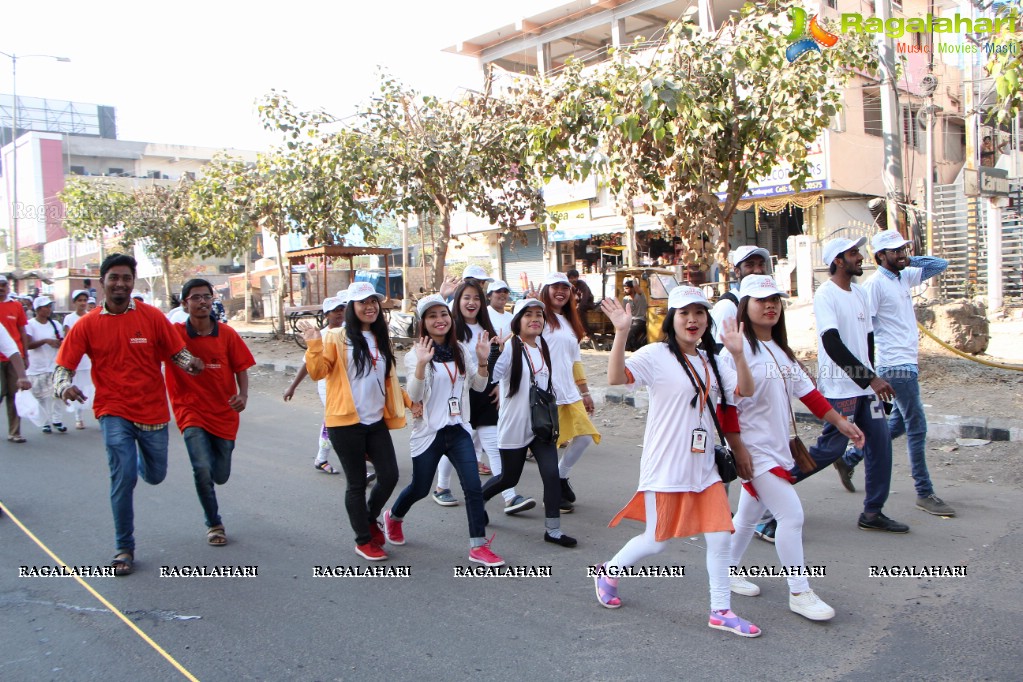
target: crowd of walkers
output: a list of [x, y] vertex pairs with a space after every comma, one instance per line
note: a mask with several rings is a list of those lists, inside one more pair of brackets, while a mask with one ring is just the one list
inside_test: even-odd
[[[650, 400], [635, 492], [609, 524], [628, 519], [644, 523], [644, 530], [593, 569], [598, 604], [611, 610], [623, 606], [619, 583], [640, 562], [662, 551], [671, 539], [703, 535], [710, 586], [709, 626], [745, 637], [758, 637], [763, 630], [732, 611], [731, 595], [757, 596], [760, 587], [735, 573], [754, 534], [774, 543], [782, 567], [803, 567], [803, 510], [795, 486], [806, 477], [834, 464], [843, 486], [855, 492], [854, 468], [864, 463], [866, 495], [857, 526], [864, 530], [906, 534], [908, 526], [883, 514], [891, 480], [892, 438], [906, 434], [919, 509], [947, 517], [956, 512], [935, 494], [925, 463], [926, 424], [920, 397], [911, 289], [948, 267], [943, 259], [907, 256], [908, 242], [895, 231], [882, 231], [871, 240], [877, 272], [861, 285], [864, 240], [834, 239], [823, 246], [823, 260], [831, 275], [813, 297], [818, 337], [817, 373], [807, 371], [788, 345], [783, 291], [770, 274], [770, 253], [758, 247], [741, 247], [730, 255], [736, 287], [713, 305], [700, 288], [682, 284], [670, 291], [660, 340], [629, 354], [635, 334], [635, 294], [625, 303], [609, 297], [599, 305], [615, 329], [607, 367], [607, 383], [647, 388]], [[594, 407], [579, 346], [586, 334], [574, 280], [562, 273], [549, 273], [538, 290], [506, 311], [511, 288], [474, 265], [435, 294], [418, 300], [419, 337], [402, 359], [393, 352], [379, 292], [369, 283], [357, 282], [322, 303], [326, 325], [300, 324], [307, 346], [304, 366], [283, 395], [289, 401], [306, 375], [316, 382], [323, 410], [314, 463], [316, 471], [346, 476], [344, 503], [357, 554], [370, 562], [388, 560], [388, 548], [422, 536], [412, 507], [428, 497], [444, 507], [465, 506], [470, 560], [491, 567], [505, 564], [487, 537], [488, 502], [500, 494], [505, 515], [516, 516], [537, 506], [537, 500], [518, 491], [528, 461], [535, 463], [542, 486], [543, 541], [569, 549], [579, 544], [561, 525], [580, 494], [569, 480], [588, 448], [602, 440], [591, 419]], [[90, 311], [91, 291], [73, 292], [75, 311], [56, 323], [49, 297], [34, 298], [32, 320], [0, 277], [0, 351], [11, 442], [24, 442], [13, 396], [29, 389], [38, 402], [44, 434], [67, 432], [62, 413], [85, 429], [85, 407], [92, 407], [106, 445], [115, 536], [114, 574], [131, 574], [135, 559], [133, 492], [138, 478], [155, 485], [166, 477], [170, 410], [180, 430], [191, 462], [208, 545], [221, 546], [229, 542], [214, 490], [227, 482], [253, 358], [240, 336], [216, 315], [214, 287], [197, 278], [183, 284], [176, 321], [133, 295], [137, 264], [129, 255], [113, 254], [101, 266], [99, 306]], [[836, 612], [813, 591], [804, 572], [788, 575], [789, 609], [811, 620], [829, 620]], [[801, 451], [792, 437], [795, 398], [826, 424], [815, 444]], [[401, 479], [392, 434], [410, 421], [411, 478], [392, 500]], [[731, 465], [742, 482], [734, 515], [727, 490]], [[451, 492], [451, 473], [457, 474], [462, 501]]]

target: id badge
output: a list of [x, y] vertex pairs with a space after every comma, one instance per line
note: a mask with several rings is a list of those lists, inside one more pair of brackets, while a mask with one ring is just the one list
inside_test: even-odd
[[461, 414], [460, 407], [460, 401], [458, 397], [453, 397], [448, 400], [449, 410], [449, 416], [458, 416]]
[[692, 433], [691, 452], [697, 454], [702, 454], [706, 452], [707, 432], [704, 428], [695, 428]]

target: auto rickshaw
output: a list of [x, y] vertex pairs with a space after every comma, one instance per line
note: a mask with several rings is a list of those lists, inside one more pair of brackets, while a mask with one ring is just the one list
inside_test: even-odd
[[[620, 301], [624, 295], [624, 282], [629, 279], [634, 282], [646, 298], [648, 304], [646, 317], [647, 325], [647, 343], [661, 340], [661, 327], [667, 313], [669, 292], [678, 285], [675, 270], [649, 267], [620, 268], [615, 271], [613, 296]], [[595, 348], [609, 349], [614, 337], [614, 327], [599, 308], [599, 300], [594, 310], [587, 311], [586, 323]], [[604, 295], [612, 295], [610, 291]]]

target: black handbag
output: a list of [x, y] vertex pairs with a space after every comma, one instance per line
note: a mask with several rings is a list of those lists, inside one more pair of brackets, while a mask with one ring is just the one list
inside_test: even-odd
[[[552, 372], [549, 372], [547, 390], [541, 389], [537, 384], [530, 364], [527, 362], [524, 369], [528, 369], [530, 376], [530, 391], [529, 395], [531, 422], [532, 428], [535, 438], [545, 443], [556, 443], [559, 435], [559, 423], [555, 392], [552, 385]], [[528, 353], [523, 344], [523, 354]]]

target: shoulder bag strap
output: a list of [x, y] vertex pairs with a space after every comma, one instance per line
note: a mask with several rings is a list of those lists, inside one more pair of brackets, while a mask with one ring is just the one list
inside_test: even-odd
[[797, 431], [791, 400], [791, 395], [788, 389], [787, 381], [781, 371], [781, 367], [773, 353], [765, 342], [760, 344], [767, 350], [778, 369], [782, 379], [786, 386], [786, 392], [787, 404], [789, 408], [792, 429], [794, 434], [798, 435], [798, 429]]

